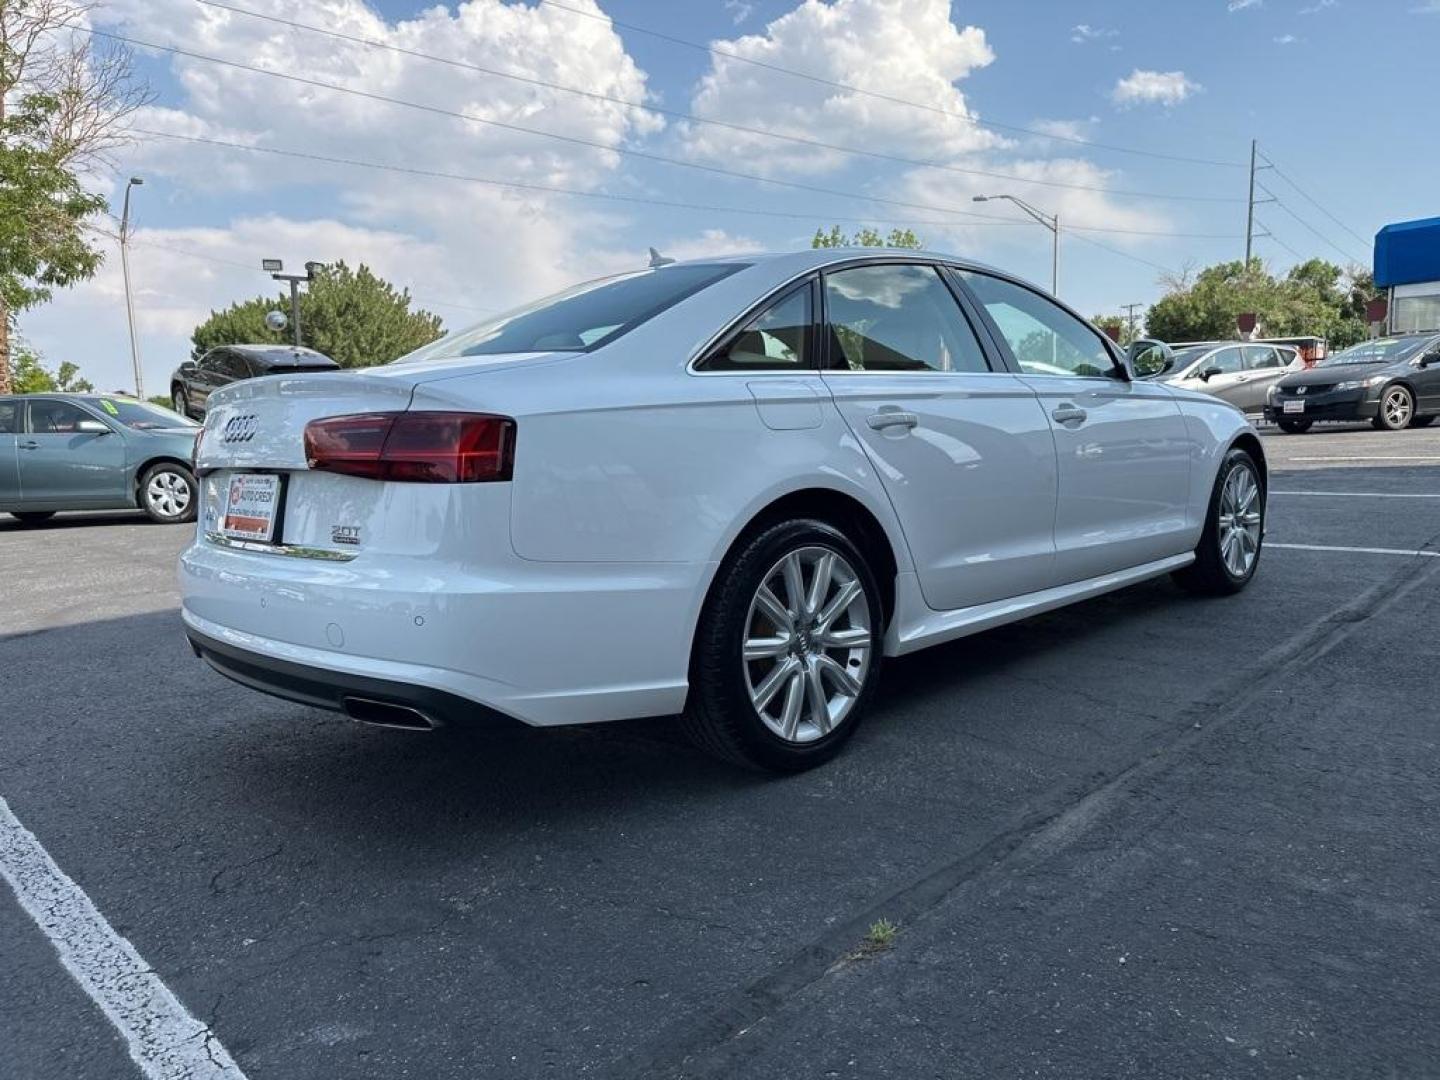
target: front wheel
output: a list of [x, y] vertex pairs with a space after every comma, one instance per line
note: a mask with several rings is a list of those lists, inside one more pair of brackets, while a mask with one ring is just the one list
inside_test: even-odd
[[751, 538], [724, 565], [700, 616], [692, 658], [690, 694], [682, 723], [699, 747], [728, 761], [773, 772], [797, 772], [829, 760], [854, 733], [878, 681], [883, 635], [883, 610], [878, 586], [864, 554], [841, 531], [819, 520], [803, 519], [777, 523]]
[[1311, 428], [1313, 421], [1303, 420], [1286, 420], [1282, 419], [1277, 421], [1280, 430], [1288, 434], [1302, 434], [1306, 432]]
[[189, 469], [174, 463], [163, 462], [147, 469], [140, 481], [139, 494], [142, 508], [153, 521], [164, 524], [182, 523], [196, 520], [197, 487], [195, 478]]
[[1373, 423], [1376, 428], [1382, 430], [1397, 431], [1406, 428], [1411, 422], [1414, 412], [1414, 400], [1409, 390], [1402, 386], [1391, 386], [1384, 391]]
[[1192, 564], [1173, 575], [1175, 581], [1189, 591], [1204, 595], [1225, 595], [1240, 592], [1255, 574], [1263, 540], [1265, 513], [1265, 493], [1255, 461], [1244, 449], [1229, 450], [1219, 472], [1210, 500], [1205, 526]]

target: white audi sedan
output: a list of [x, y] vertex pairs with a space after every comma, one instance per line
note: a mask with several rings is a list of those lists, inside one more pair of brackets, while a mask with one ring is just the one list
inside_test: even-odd
[[1041, 291], [1004, 273], [942, 254], [830, 250], [682, 262], [590, 282], [445, 338], [389, 365], [338, 375], [284, 375], [239, 382], [214, 393], [196, 459], [203, 493], [197, 537], [180, 559], [184, 625], [194, 651], [220, 672], [252, 688], [375, 723], [419, 730], [498, 714], [541, 726], [676, 714], [703, 747], [735, 762], [778, 771], [803, 769], [831, 757], [856, 730], [886, 657], [900, 655], [1169, 573], [1192, 592], [1235, 593], [1255, 574], [1265, 523], [1266, 464], [1259, 439], [1232, 405], [1138, 375], [1103, 333]]

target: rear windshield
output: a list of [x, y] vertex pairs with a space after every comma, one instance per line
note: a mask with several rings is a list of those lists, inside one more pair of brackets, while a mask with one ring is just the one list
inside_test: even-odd
[[404, 362], [523, 352], [588, 351], [601, 347], [695, 293], [744, 268], [744, 263], [694, 263], [669, 266], [591, 281], [452, 334], [399, 359]]
[[201, 425], [168, 409], [131, 399], [105, 397], [97, 400], [96, 404], [109, 416], [128, 427], [141, 430], [149, 430], [171, 428], [193, 428]]

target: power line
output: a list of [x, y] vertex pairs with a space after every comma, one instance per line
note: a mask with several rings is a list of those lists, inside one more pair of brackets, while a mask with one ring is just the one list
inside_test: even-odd
[[[810, 221], [823, 217], [827, 221], [853, 223], [935, 227], [942, 228], [958, 224], [953, 221], [842, 216], [816, 211], [800, 212], [695, 203], [642, 196], [593, 191], [520, 181], [499, 180], [492, 178], [271, 147], [141, 128], [130, 128], [137, 135], [220, 147], [234, 150], [439, 179], [451, 180], [504, 188], [688, 210]], [[1066, 230], [1181, 239], [1234, 239], [1227, 235], [1162, 232], [1075, 225]], [[1014, 226], [1028, 224], [1017, 219], [938, 207], [932, 208], [992, 225]], [[836, 191], [832, 193], [855, 199], [872, 200], [868, 194]]]
[[1298, 251], [1276, 236], [1272, 230], [1257, 219], [1257, 224], [1260, 224], [1265, 231], [1260, 235], [1271, 240], [1277, 245], [1282, 248], [1298, 260], [1304, 261], [1305, 256], [1301, 255]]
[[1348, 260], [1354, 262], [1363, 262], [1363, 259], [1358, 259], [1350, 252], [1335, 242], [1303, 218], [1281, 200], [1277, 198], [1274, 201], [1274, 205], [1291, 217], [1303, 227]]
[[1275, 173], [1311, 204], [1334, 223], [1356, 240], [1363, 244], [1368, 244], [1373, 241], [1360, 235], [1350, 228], [1305, 191], [1270, 159], [1268, 155], [1262, 155]]
[[901, 155], [831, 143], [802, 136], [782, 133], [651, 105], [487, 67], [456, 59], [406, 48], [297, 21], [253, 11], [214, 0], [195, 0], [202, 5], [332, 38], [463, 69], [703, 125], [709, 125], [806, 147], [930, 169], [1017, 183], [1106, 194], [1115, 197], [1218, 203], [1239, 202], [1235, 197], [1138, 191], [1052, 180], [1028, 178], [1014, 174], [966, 167], [938, 161], [911, 158]]
[[744, 56], [732, 51], [678, 37], [635, 24], [614, 19], [608, 15], [583, 10], [552, 0], [537, 0], [537, 2], [575, 15], [597, 20], [675, 44], [847, 92], [942, 115], [981, 127], [1024, 134], [1033, 137], [1097, 149], [1192, 164], [1240, 168], [1245, 166], [1238, 162], [1177, 155], [1059, 135], [1049, 132], [991, 121], [983, 121], [969, 115], [940, 107], [858, 87], [853, 85]]
[[1066, 233], [1075, 239], [1108, 252], [1116, 256], [1139, 263], [1171, 276], [1178, 276], [1176, 271], [1170, 268], [1124, 251], [1084, 235], [1073, 235], [1073, 227], [1066, 227]]

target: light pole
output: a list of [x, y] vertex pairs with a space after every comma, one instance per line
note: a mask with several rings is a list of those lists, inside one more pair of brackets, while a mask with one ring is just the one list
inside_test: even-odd
[[973, 202], [983, 202], [995, 200], [1006, 200], [1015, 204], [1035, 220], [1043, 225], [1053, 233], [1052, 262], [1052, 293], [1058, 297], [1058, 273], [1060, 238], [1058, 219], [1058, 214], [1046, 214], [1016, 196], [1005, 194], [998, 195], [977, 195], [973, 197]]
[[317, 271], [323, 268], [324, 264], [316, 261], [309, 261], [305, 263], [306, 273], [301, 275], [283, 273], [283, 262], [279, 259], [262, 259], [262, 270], [271, 272], [272, 279], [289, 282], [291, 305], [291, 318], [294, 345], [298, 347], [302, 345], [301, 330], [301, 319], [298, 286], [300, 282], [310, 282]]
[[143, 177], [133, 176], [128, 181], [125, 188], [119, 237], [131, 352], [137, 399], [144, 400], [143, 381], [136, 328], [128, 258], [129, 222], [131, 189], [144, 183]]

